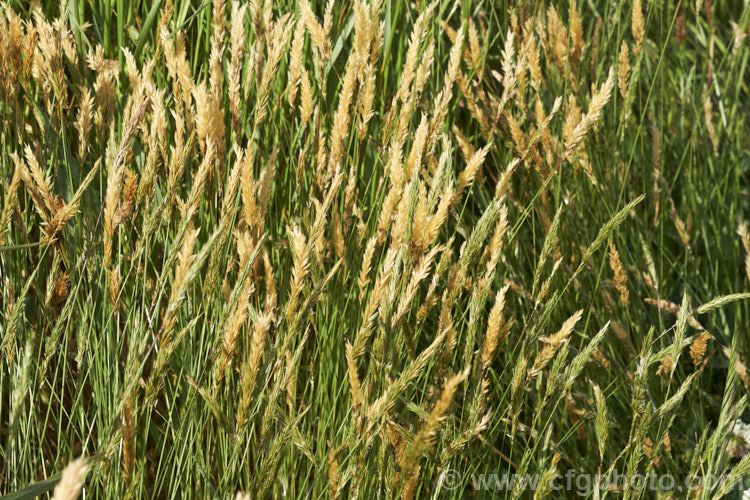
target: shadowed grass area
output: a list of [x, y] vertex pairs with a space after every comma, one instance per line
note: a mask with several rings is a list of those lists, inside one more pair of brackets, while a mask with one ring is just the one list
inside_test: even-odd
[[[63, 3], [6, 1], [0, 11], [0, 312], [0, 494], [77, 498], [82, 487], [91, 498], [410, 498], [517, 497], [738, 498], [750, 487], [750, 416], [747, 411], [750, 299], [748, 23], [748, 2], [623, 1], [605, 2], [403, 2], [399, 0], [292, 2], [71, 0]], [[644, 487], [632, 486], [649, 473], [673, 479]], [[610, 487], [594, 492], [595, 474], [610, 478]]]

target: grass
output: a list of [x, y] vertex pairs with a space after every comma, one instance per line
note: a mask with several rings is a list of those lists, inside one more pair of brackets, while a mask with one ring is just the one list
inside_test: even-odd
[[[458, 2], [268, 2], [81, 0], [43, 3], [11, 1], [0, 12], [0, 207], [0, 493], [15, 498], [77, 498], [81, 490], [93, 498], [293, 498], [614, 497], [740, 497], [750, 478], [750, 442], [746, 440], [750, 258], [748, 32], [750, 10], [746, 2]], [[561, 485], [567, 473], [621, 475], [620, 483], [602, 491]], [[499, 486], [488, 474], [538, 475], [539, 483]], [[647, 473], [673, 478], [673, 487], [625, 487]]]

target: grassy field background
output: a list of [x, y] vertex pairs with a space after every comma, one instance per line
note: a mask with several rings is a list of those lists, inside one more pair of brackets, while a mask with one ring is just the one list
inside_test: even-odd
[[[0, 494], [86, 498], [395, 498], [530, 497], [720, 498], [750, 489], [750, 375], [745, 364], [750, 358], [750, 93], [748, 77], [750, 7], [746, 1], [416, 1], [271, 2], [82, 0], [31, 2], [13, 0], [0, 3], [0, 368]], [[622, 477], [606, 489], [558, 488], [568, 471]], [[492, 474], [539, 475], [536, 487], [476, 482]], [[650, 473], [674, 478], [674, 487], [634, 488], [632, 478]]]

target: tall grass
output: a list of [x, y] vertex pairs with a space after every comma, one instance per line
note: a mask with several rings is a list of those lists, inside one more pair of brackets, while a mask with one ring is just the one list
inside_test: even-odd
[[[367, 1], [312, 3], [308, 2], [73, 1], [3, 3], [0, 15], [0, 178], [3, 183], [0, 218], [0, 493], [76, 498], [81, 490], [93, 498], [267, 497], [398, 498], [576, 496], [576, 491], [556, 491], [554, 479], [573, 469], [578, 474], [624, 474], [624, 483], [589, 495], [635, 498], [684, 494], [632, 487], [632, 479], [650, 472], [673, 477], [697, 498], [722, 497], [748, 476], [747, 410], [750, 249], [748, 186], [748, 6], [740, 2], [448, 2]], [[482, 490], [474, 478], [488, 473], [540, 474], [539, 486]], [[720, 483], [703, 481], [723, 473], [728, 479]]]

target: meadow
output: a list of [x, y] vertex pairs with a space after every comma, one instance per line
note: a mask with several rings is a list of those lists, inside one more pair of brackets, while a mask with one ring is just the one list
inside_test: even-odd
[[[468, 0], [225, 1], [221, 0], [2, 0], [0, 12], [0, 492], [12, 499], [139, 498], [741, 498], [750, 487], [750, 133], [750, 3], [739, 0], [486, 1]], [[572, 470], [575, 476], [616, 478], [601, 488], [561, 487]], [[650, 474], [673, 479], [648, 488], [634, 480]], [[534, 478], [500, 485], [497, 477]]]

